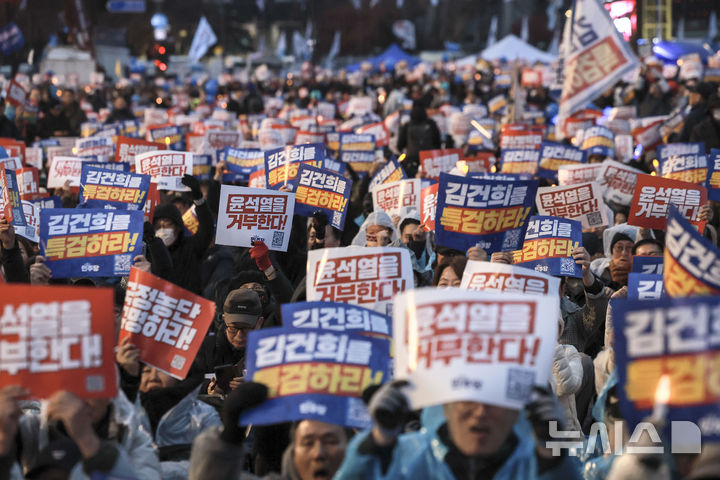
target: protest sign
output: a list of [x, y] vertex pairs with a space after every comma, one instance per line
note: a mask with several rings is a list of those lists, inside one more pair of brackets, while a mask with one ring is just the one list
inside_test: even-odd
[[266, 128], [258, 131], [258, 135], [257, 136], [261, 149], [265, 151], [281, 148], [285, 145], [285, 141], [283, 135], [279, 130], [272, 128]]
[[369, 172], [375, 159], [375, 137], [370, 134], [358, 134], [342, 132], [338, 134], [339, 160], [351, 166], [353, 170], [362, 175]]
[[684, 217], [676, 207], [672, 206], [668, 209], [667, 228], [665, 239], [664, 272], [663, 272], [665, 288], [669, 296], [674, 297], [709, 295], [720, 295], [720, 250], [698, 232]]
[[36, 147], [27, 147], [25, 155], [25, 162], [27, 166], [33, 167], [39, 170], [43, 169], [43, 152], [42, 148]]
[[265, 159], [264, 153], [261, 149], [241, 148], [225, 147], [224, 160], [226, 164], [226, 169], [231, 173], [223, 174], [223, 181], [248, 181], [251, 174], [255, 171], [263, 168]]
[[662, 275], [664, 268], [664, 256], [644, 256], [634, 255], [633, 258], [632, 272], [643, 274], [655, 274]]
[[537, 271], [556, 276], [564, 276], [580, 278], [582, 274], [581, 266], [577, 264], [570, 253], [574, 248], [582, 246], [582, 227], [578, 221], [548, 216], [532, 216], [529, 221], [522, 250], [513, 251], [513, 263]]
[[561, 165], [577, 165], [586, 162], [585, 153], [581, 150], [572, 146], [554, 142], [543, 141], [541, 145], [538, 175], [540, 178], [557, 179], [558, 169]]
[[341, 332], [356, 333], [373, 337], [391, 340], [392, 336], [392, 321], [390, 317], [370, 309], [359, 306], [336, 302], [294, 302], [281, 305], [283, 326], [301, 329], [320, 329]]
[[71, 187], [79, 187], [83, 162], [87, 160], [79, 157], [56, 156], [51, 161], [48, 173], [47, 184], [47, 188], [61, 188], [68, 180]]
[[16, 227], [24, 227], [26, 223], [22, 208], [21, 200], [19, 192], [16, 174], [12, 171], [0, 168], [0, 189], [2, 192], [2, 208], [1, 212], [5, 220]]
[[525, 174], [536, 175], [540, 156], [540, 151], [536, 149], [508, 149], [501, 152], [501, 172], [509, 174]]
[[331, 226], [340, 230], [344, 229], [345, 220], [348, 209], [352, 185], [352, 181], [340, 175], [302, 163], [298, 170], [295, 192], [295, 214], [309, 217], [319, 210], [325, 213]]
[[520, 149], [539, 149], [543, 141], [542, 131], [535, 128], [530, 128], [521, 124], [510, 124], [503, 126], [501, 131], [500, 144], [501, 150]]
[[557, 320], [559, 316], [559, 295], [531, 295], [501, 292], [480, 292], [454, 288], [446, 289], [423, 288], [409, 291], [396, 297], [393, 313], [393, 330], [396, 378], [410, 380], [412, 388], [407, 389], [412, 409], [460, 401], [471, 401], [519, 410], [529, 399], [533, 386], [546, 384], [550, 375], [557, 335]]
[[489, 252], [515, 250], [521, 247], [527, 219], [532, 208], [538, 185], [538, 181], [500, 181], [496, 180], [468, 178], [441, 173], [439, 181], [436, 220], [436, 244], [464, 251], [476, 245]]
[[160, 197], [159, 193], [157, 189], [157, 185], [151, 182], [149, 185], [148, 193], [146, 199], [143, 209], [144, 217], [144, 221], [152, 223], [154, 216], [154, 210], [156, 206], [160, 204]]
[[322, 163], [324, 156], [324, 144], [304, 144], [302, 145], [289, 146], [272, 150], [268, 150], [264, 152], [264, 160], [267, 188], [277, 190], [283, 186], [288, 185], [292, 187], [297, 176], [300, 163], [306, 163], [318, 168], [322, 168]]
[[39, 172], [37, 168], [30, 166], [15, 170], [17, 178], [19, 191], [21, 200], [33, 200], [40, 197], [42, 195], [39, 190]]
[[5, 169], [14, 171], [19, 169], [23, 167], [22, 162], [20, 157], [15, 156], [11, 157], [0, 158], [0, 167]]
[[121, 276], [129, 274], [133, 258], [142, 254], [143, 213], [139, 211], [110, 211], [99, 209], [61, 209], [42, 209], [40, 213], [40, 251], [52, 273], [53, 278], [59, 278], [101, 276]]
[[602, 168], [600, 173], [597, 178], [598, 185], [604, 189], [604, 199], [608, 202], [613, 202], [623, 206], [629, 206], [632, 202], [636, 184], [638, 180], [638, 175], [643, 174], [641, 171], [612, 160], [607, 159], [601, 164]]
[[229, 130], [231, 131], [223, 130], [213, 130], [206, 131], [204, 139], [204, 145], [208, 152], [214, 152], [218, 150], [224, 150], [228, 147], [234, 148], [238, 147], [241, 140], [242, 140], [240, 132]]
[[293, 144], [314, 143], [325, 143], [325, 134], [321, 132], [317, 132], [305, 131], [299, 130], [296, 134]]
[[608, 127], [600, 125], [594, 125], [583, 131], [583, 140], [581, 150], [585, 153], [586, 157], [593, 155], [599, 155], [603, 158], [608, 157], [615, 158], [615, 149], [614, 134]]
[[6, 102], [16, 107], [20, 106], [24, 106], [27, 95], [27, 93], [19, 83], [14, 80], [10, 80], [7, 89]]
[[705, 145], [702, 141], [698, 143], [678, 143], [664, 144], [657, 147], [657, 156], [659, 164], [659, 173], [661, 177], [697, 184], [702, 184], [707, 180], [708, 174], [708, 166], [707, 157], [705, 154]]
[[655, 300], [665, 297], [663, 278], [662, 274], [649, 274], [635, 273], [631, 272], [628, 276], [628, 294], [627, 298], [630, 300]]
[[112, 289], [62, 286], [35, 286], [15, 284], [7, 284], [0, 288], [0, 307], [2, 311], [0, 326], [0, 343], [2, 347], [0, 358], [0, 388], [11, 385], [20, 385], [29, 390], [32, 398], [48, 398], [60, 390], [68, 390], [83, 398], [113, 398], [117, 391], [116, 368], [114, 350], [114, 326], [112, 321], [114, 297]]
[[268, 387], [268, 399], [259, 406], [243, 411], [240, 420], [241, 425], [253, 424], [260, 425], [309, 419], [357, 428], [367, 428], [373, 424], [362, 400], [362, 391], [371, 384], [379, 384], [390, 380], [391, 374], [388, 340], [328, 330], [280, 327], [254, 331], [249, 334], [246, 363], [247, 377]]
[[147, 175], [119, 172], [83, 165], [81, 179], [80, 195], [79, 200], [82, 205], [84, 203], [89, 208], [132, 210], [142, 210], [145, 202], [151, 178]]
[[199, 227], [199, 220], [197, 216], [196, 207], [194, 204], [193, 206], [185, 211], [181, 217], [186, 231], [186, 235], [192, 235], [196, 234]]
[[217, 221], [216, 242], [221, 245], [251, 247], [253, 241], [259, 240], [264, 242], [270, 250], [287, 251], [292, 224], [292, 216], [294, 212], [295, 195], [285, 192], [279, 192], [270, 190], [226, 185], [222, 185], [220, 195], [220, 207]]
[[133, 268], [130, 272], [125, 299], [118, 343], [128, 338], [140, 351], [139, 361], [156, 368], [182, 381], [186, 376], [200, 347], [205, 339], [205, 334], [213, 320], [215, 312], [215, 304], [176, 285], [149, 273]]
[[558, 167], [558, 184], [562, 186], [596, 181], [600, 175], [603, 169], [603, 163], [598, 164], [563, 165]]
[[167, 149], [181, 151], [185, 149], [182, 127], [178, 126], [164, 125], [159, 125], [157, 126], [150, 126], [147, 130], [147, 141], [158, 143], [165, 145]]
[[421, 210], [421, 224], [426, 231], [435, 231], [435, 222], [437, 206], [438, 190], [438, 184], [436, 183], [422, 189], [420, 194]]
[[[720, 435], [716, 427], [720, 402], [716, 379], [720, 373], [720, 330], [720, 297], [661, 299], [652, 301], [632, 300], [617, 300], [613, 307], [614, 349], [618, 375], [618, 391], [623, 418], [631, 430], [653, 413], [662, 415], [666, 426], [678, 421], [692, 422], [693, 430], [699, 429], [704, 441], [718, 441]], [[695, 441], [696, 454], [700, 451], [700, 439], [692, 435], [673, 435], [674, 427], [665, 433], [665, 440], [677, 452], [683, 441], [690, 439]], [[669, 394], [663, 402], [656, 397], [659, 381], [667, 374]]]
[[385, 212], [390, 216], [401, 216], [413, 209], [419, 213], [421, 209], [421, 179], [406, 179], [391, 183], [387, 183], [374, 187], [371, 191], [374, 211], [381, 210]]
[[588, 229], [609, 226], [605, 205], [602, 199], [600, 188], [596, 182], [565, 186], [543, 187], [538, 188], [536, 203], [539, 215], [553, 216], [580, 221], [583, 229]]
[[469, 260], [466, 265], [462, 278], [460, 288], [477, 291], [491, 291], [538, 294], [543, 295], [555, 295], [559, 290], [560, 282], [558, 278], [520, 266]]
[[711, 149], [708, 160], [708, 171], [707, 182], [708, 196], [710, 200], [720, 201], [720, 149]]
[[39, 241], [38, 232], [40, 221], [40, 217], [39, 213], [41, 208], [31, 201], [21, 200], [22, 209], [26, 224], [24, 227], [15, 227], [15, 233], [33, 242], [38, 243]]
[[25, 158], [25, 143], [17, 140], [13, 138], [2, 137], [0, 140], [0, 147], [4, 148], [7, 153], [9, 157], [19, 157], [21, 162], [23, 162]]
[[150, 175], [152, 182], [157, 184], [157, 190], [164, 190], [187, 191], [190, 190], [181, 182], [183, 175], [187, 174], [192, 175], [193, 169], [193, 154], [188, 152], [168, 151], [151, 151], [135, 154], [135, 159], [136, 173]]
[[[205, 180], [209, 180], [211, 177], [213, 158], [213, 156], [208, 154], [197, 154], [193, 153], [193, 171], [192, 175], [200, 181]], [[224, 151], [219, 151], [220, 155], [224, 155]]]
[[648, 175], [637, 175], [637, 181], [634, 194], [627, 221], [628, 224], [653, 229], [665, 230], [669, 204], [674, 204], [684, 217], [688, 219], [702, 231], [706, 222], [699, 220], [700, 208], [707, 203], [707, 189], [701, 186], [686, 182]]
[[114, 154], [114, 146], [113, 139], [109, 137], [93, 137], [91, 138], [77, 139], [73, 151], [74, 155], [79, 157], [94, 156], [104, 156], [108, 157]]
[[463, 150], [459, 148], [451, 149], [427, 150], [419, 152], [420, 167], [424, 178], [434, 180], [438, 180], [440, 172], [449, 172], [456, 167], [458, 161], [463, 160]]
[[307, 301], [334, 301], [365, 306], [381, 313], [389, 314], [394, 295], [412, 287], [414, 280], [408, 249], [399, 247], [340, 247], [313, 250], [308, 252], [308, 268], [306, 284], [307, 292]]
[[390, 139], [390, 135], [383, 121], [362, 126], [355, 129], [355, 133], [360, 134], [368, 134], [373, 135], [375, 147], [383, 149], [382, 148], [389, 146]]
[[256, 171], [251, 173], [249, 177], [248, 186], [252, 188], [262, 189], [266, 189], [266, 185], [267, 185], [265, 172], [264, 168]]

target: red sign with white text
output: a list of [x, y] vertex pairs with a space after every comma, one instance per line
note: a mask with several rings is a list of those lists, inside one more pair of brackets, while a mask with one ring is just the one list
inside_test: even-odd
[[702, 232], [706, 222], [699, 219], [700, 208], [708, 202], [707, 188], [691, 183], [649, 175], [641, 174], [638, 175], [627, 223], [642, 227], [662, 230], [666, 229], [668, 209], [671, 203], [677, 206], [681, 215], [688, 220]]

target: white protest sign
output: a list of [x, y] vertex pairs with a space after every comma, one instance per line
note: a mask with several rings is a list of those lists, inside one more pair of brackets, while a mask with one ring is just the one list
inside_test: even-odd
[[374, 210], [381, 210], [386, 212], [390, 217], [400, 215], [414, 209], [419, 213], [421, 209], [421, 189], [422, 191], [421, 179], [405, 179], [399, 181], [377, 185], [371, 189]]
[[560, 280], [555, 277], [523, 267], [498, 263], [469, 260], [466, 265], [461, 282], [460, 288], [477, 291], [491, 291], [538, 294], [543, 295], [558, 295]]
[[47, 188], [61, 188], [69, 179], [71, 187], [79, 187], [82, 167], [82, 165], [85, 159], [77, 157], [57, 156], [53, 158], [49, 168], [47, 183]]
[[546, 384], [551, 373], [558, 329], [559, 295], [531, 295], [501, 292], [473, 291], [453, 288], [447, 289], [424, 288], [409, 291], [395, 298], [393, 314], [393, 331], [396, 379], [409, 379], [411, 387], [406, 389], [413, 409], [459, 401], [471, 401], [520, 410], [528, 400], [533, 386]]
[[553, 216], [580, 221], [583, 229], [588, 229], [608, 226], [608, 219], [605, 205], [602, 199], [602, 192], [597, 182], [589, 182], [587, 183], [563, 186], [539, 187], [536, 196], [536, 203], [539, 215]]
[[295, 194], [271, 190], [227, 185], [222, 185], [221, 189], [216, 234], [216, 243], [222, 245], [251, 247], [253, 241], [260, 240], [264, 242], [270, 250], [287, 251], [292, 224], [295, 202]]
[[193, 154], [189, 152], [167, 151], [154, 151], [139, 153], [135, 155], [136, 173], [151, 175], [151, 181], [157, 184], [157, 190], [189, 191], [188, 187], [182, 184], [181, 180], [184, 174], [193, 175]]
[[596, 164], [561, 165], [558, 168], [558, 184], [563, 186], [594, 181], [599, 177], [603, 168], [603, 163], [598, 163]]
[[597, 180], [600, 187], [604, 189], [604, 199], [608, 202], [614, 202], [628, 207], [632, 202], [634, 192], [638, 174], [644, 174], [641, 171], [612, 160], [606, 159], [602, 164], [602, 170]]
[[306, 301], [331, 301], [360, 305], [388, 315], [392, 310], [392, 304], [394, 296], [412, 287], [414, 283], [414, 278], [408, 249], [397, 247], [340, 247], [314, 250], [308, 252], [308, 264], [306, 286]]

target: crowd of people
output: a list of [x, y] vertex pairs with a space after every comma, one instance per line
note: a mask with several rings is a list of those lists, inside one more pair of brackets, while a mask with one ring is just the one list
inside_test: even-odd
[[[214, 302], [218, 311], [186, 379], [179, 380], [139, 360], [140, 350], [127, 339], [115, 351], [120, 390], [116, 398], [86, 400], [64, 390], [41, 402], [27, 398], [27, 385], [9, 385], [0, 390], [0, 478], [135, 478], [139, 479], [264, 478], [302, 479], [399, 478], [715, 478], [719, 459], [716, 446], [705, 444], [701, 455], [635, 455], [622, 463], [617, 454], [553, 455], [544, 442], [551, 440], [550, 421], [587, 437], [594, 422], [621, 421], [613, 342], [611, 298], [625, 298], [634, 256], [663, 256], [664, 232], [627, 225], [629, 205], [612, 204], [611, 226], [583, 231], [582, 245], [571, 252], [582, 271], [581, 278], [561, 277], [557, 343], [549, 385], [538, 385], [523, 411], [474, 402], [454, 402], [413, 412], [404, 391], [408, 384], [400, 379], [367, 388], [363, 395], [374, 426], [362, 432], [314, 419], [247, 428], [237, 423], [242, 412], [267, 400], [268, 387], [244, 377], [249, 332], [282, 325], [281, 304], [306, 301], [307, 252], [325, 247], [390, 246], [406, 248], [411, 254], [416, 287], [459, 287], [467, 262], [513, 263], [512, 252], [486, 251], [476, 246], [462, 252], [437, 243], [417, 211], [394, 217], [373, 209], [369, 188], [371, 179], [396, 154], [408, 178], [423, 178], [420, 151], [460, 147], [467, 160], [487, 151], [500, 158], [499, 134], [503, 124], [529, 122], [542, 127], [545, 137], [561, 140], [554, 118], [558, 106], [548, 85], [521, 86], [515, 65], [482, 61], [468, 69], [447, 62], [420, 70], [399, 66], [393, 70], [332, 73], [310, 67], [297, 74], [242, 81], [227, 73], [216, 79], [133, 78], [74, 87], [62, 83], [52, 72], [29, 79], [25, 106], [4, 105], [0, 134], [32, 146], [56, 137], [81, 137], [84, 125], [109, 125], [134, 120], [143, 131], [142, 112], [148, 109], [165, 109], [169, 118], [192, 117], [182, 128], [191, 129], [209, 118], [222, 118], [226, 129], [242, 131], [246, 147], [258, 147], [256, 124], [269, 117], [288, 124], [297, 111], [317, 117], [318, 103], [328, 103], [336, 107], [335, 128], [344, 129], [384, 121], [391, 138], [366, 173], [345, 169], [353, 185], [344, 229], [333, 227], [322, 212], [308, 218], [295, 215], [288, 252], [270, 251], [262, 241], [249, 248], [216, 245], [215, 226], [225, 162], [218, 162], [210, 179], [181, 178], [189, 193], [165, 191], [143, 233], [144, 254], [135, 258], [133, 265]], [[637, 118], [671, 114], [676, 108], [687, 111], [682, 127], [666, 134], [663, 143], [703, 141], [707, 150], [720, 147], [720, 98], [717, 85], [698, 78], [666, 78], [656, 59], [646, 60], [634, 83], [621, 82], [593, 101], [596, 110], [631, 107]], [[3, 218], [0, 223], [2, 277], [5, 281], [39, 285], [85, 285], [115, 288], [117, 330], [122, 316], [125, 283], [119, 278], [54, 278], [37, 244], [15, 233], [13, 226]], [[491, 144], [473, 145], [450, 125], [450, 115], [479, 105], [496, 124]], [[646, 173], [654, 172], [655, 149], [645, 149], [624, 160], [611, 149], [597, 159], [614, 158]], [[704, 236], [718, 246], [719, 203], [711, 202], [703, 208]], [[56, 190], [66, 209], [79, 204], [77, 191], [67, 186]], [[371, 110], [353, 112], [342, 109], [356, 98], [368, 98]], [[486, 106], [498, 96], [516, 101], [509, 107], [488, 113]], [[182, 215], [193, 207], [198, 223], [194, 234], [187, 231]], [[236, 366], [230, 382], [213, 376], [218, 366]], [[48, 165], [43, 163], [39, 179], [45, 185]]]

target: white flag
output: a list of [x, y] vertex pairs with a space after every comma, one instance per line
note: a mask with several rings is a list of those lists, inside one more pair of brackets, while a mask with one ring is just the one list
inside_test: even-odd
[[571, 114], [585, 107], [603, 92], [613, 85], [629, 72], [638, 66], [638, 60], [615, 27], [607, 12], [598, 0], [576, 0], [574, 11], [566, 25], [560, 52], [564, 69], [564, 77], [558, 117], [558, 133], [560, 138], [564, 137], [564, 122]]
[[212, 45], [213, 45], [217, 42], [217, 38], [211, 27], [205, 17], [203, 16], [200, 21], [192, 41], [188, 55], [190, 63], [197, 63]]
[[496, 44], [497, 38], [498, 18], [496, 14], [491, 19], [486, 47], [491, 47], [495, 42]]
[[394, 35], [401, 40], [402, 48], [413, 50], [416, 48], [416, 42], [415, 27], [411, 20], [396, 20], [393, 24], [392, 30]]
[[286, 54], [287, 47], [286, 42], [286, 33], [281, 31], [276, 47], [275, 54], [279, 57], [283, 58]]
[[335, 58], [340, 52], [340, 30], [335, 31], [332, 44], [326, 60], [326, 69], [332, 69], [332, 64]]

